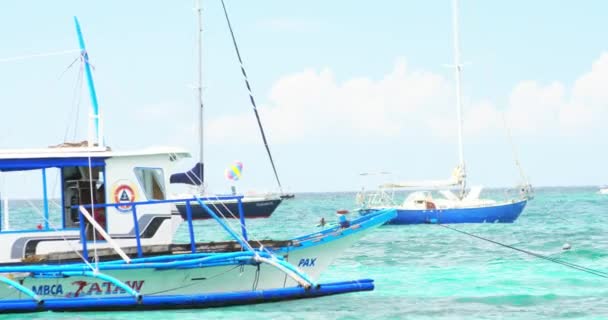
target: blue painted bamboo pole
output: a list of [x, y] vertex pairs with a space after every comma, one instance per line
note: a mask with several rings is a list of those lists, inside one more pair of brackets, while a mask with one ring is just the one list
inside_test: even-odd
[[47, 187], [47, 183], [46, 168], [42, 168], [42, 176], [43, 182], [42, 180], [43, 188], [43, 195], [44, 215], [45, 219], [44, 223], [45, 227], [45, 231], [49, 229], [49, 209], [48, 200]]
[[80, 239], [81, 237], [82, 247], [82, 252], [83, 258], [87, 261], [89, 260], [88, 255], [87, 240], [86, 235], [84, 218], [79, 209], [78, 211], [79, 219]]
[[370, 291], [374, 289], [374, 284], [372, 280], [362, 279], [364, 280], [348, 281], [323, 284], [317, 288], [307, 289], [298, 286], [283, 288], [277, 288], [260, 290], [197, 294], [186, 295], [168, 294], [143, 296], [141, 300], [128, 296], [108, 297], [48, 298], [42, 304], [32, 300], [5, 300], [0, 303], [0, 312], [5, 313], [13, 312], [70, 311], [92, 310], [133, 309], [139, 310], [144, 309], [163, 309], [174, 307], [196, 308], [256, 303], [268, 301], [291, 300], [301, 298], [307, 298], [361, 291]]
[[192, 212], [191, 205], [190, 201], [187, 201], [186, 204], [187, 221], [188, 225], [190, 241], [190, 244], [192, 253], [196, 253], [196, 246], [193, 228], [192, 216]]
[[143, 257], [143, 253], [141, 245], [140, 233], [138, 220], [137, 215], [136, 206], [132, 206], [132, 212], [134, 224], [134, 228], [136, 243], [137, 247], [138, 257], [141, 258]]
[[245, 222], [245, 217], [243, 207], [242, 198], [238, 198], [237, 200], [239, 213], [241, 227], [243, 238], [246, 240], [244, 241], [248, 241], [247, 232]]
[[218, 215], [206, 205], [205, 205], [201, 199], [196, 196], [194, 196], [199, 205], [214, 219], [221, 225], [224, 230], [228, 233], [241, 245], [244, 250], [251, 250], [249, 244], [236, 233], [221, 219], [217, 216]]
[[31, 290], [21, 284], [20, 283], [8, 278], [4, 277], [5, 276], [0, 276], [0, 282], [2, 282], [8, 285], [25, 294], [38, 302], [42, 299], [35, 293]]
[[[210, 256], [192, 259], [173, 261], [144, 263], [126, 264], [107, 263], [103, 262], [98, 263], [98, 270], [102, 271], [109, 270], [124, 270], [147, 269], [169, 269], [208, 266], [212, 266], [230, 264], [237, 264], [254, 263], [253, 258], [257, 252], [250, 251], [240, 252], [222, 253], [217, 253]], [[90, 271], [90, 265], [79, 263], [78, 264], [62, 265], [23, 265], [0, 267], [0, 273], [22, 272], [26, 272], [48, 274], [55, 274], [63, 272], [75, 272]], [[270, 254], [258, 251], [257, 255], [261, 257], [271, 258]]]
[[103, 143], [99, 130], [99, 117], [98, 102], [95, 88], [90, 65], [88, 53], [87, 53], [84, 40], [79, 23], [77, 17], [74, 17], [74, 21], [75, 25], [82, 57], [84, 61], [85, 72], [90, 95], [93, 112], [95, 131], [95, 138], [101, 147]]

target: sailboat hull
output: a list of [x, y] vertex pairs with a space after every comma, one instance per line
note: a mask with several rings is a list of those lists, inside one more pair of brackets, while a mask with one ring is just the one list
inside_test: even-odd
[[[490, 206], [441, 209], [430, 210], [397, 208], [397, 217], [388, 223], [397, 225], [410, 224], [427, 224], [438, 223], [445, 224], [468, 223], [513, 223], [521, 214], [527, 203], [527, 199], [518, 201], [503, 203]], [[376, 209], [369, 209], [367, 212], [378, 210]], [[365, 215], [365, 210], [361, 212]]]
[[[247, 200], [246, 198], [242, 201], [244, 215], [246, 219], [259, 218], [269, 218], [282, 201], [283, 200], [279, 198]], [[219, 216], [224, 216], [227, 218], [239, 218], [238, 203], [234, 200], [216, 200], [212, 201], [205, 201], [205, 203], [213, 212]], [[212, 217], [202, 208], [197, 204], [192, 204], [191, 208], [192, 212], [192, 219], [195, 220], [211, 219]], [[177, 204], [176, 207], [183, 219], [187, 220], [187, 210], [185, 204]]]

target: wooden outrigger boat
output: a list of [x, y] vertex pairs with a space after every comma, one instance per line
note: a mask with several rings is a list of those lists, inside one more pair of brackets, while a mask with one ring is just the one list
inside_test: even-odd
[[[45, 222], [34, 230], [14, 230], [0, 225], [0, 242], [4, 249], [0, 253], [0, 281], [7, 285], [0, 287], [0, 312], [120, 310], [199, 308], [306, 298], [357, 291], [373, 290], [373, 280], [363, 280], [318, 284], [319, 276], [341, 252], [365, 235], [396, 216], [394, 209], [352, 220], [348, 226], [339, 226], [285, 241], [255, 241], [248, 238], [242, 206], [242, 196], [203, 198], [194, 195], [180, 199], [171, 199], [167, 194], [170, 173], [179, 160], [190, 157], [189, 153], [181, 149], [161, 148], [124, 152], [112, 150], [104, 146], [100, 128], [98, 108], [86, 50], [78, 22], [75, 18], [93, 109], [89, 131], [91, 135], [86, 146], [61, 146], [43, 149], [8, 150], [0, 151], [0, 172], [40, 171], [42, 175], [42, 193], [44, 208], [39, 217]], [[203, 208], [234, 240], [218, 243], [200, 243], [196, 241], [192, 218], [192, 205]], [[206, 201], [235, 200], [239, 205], [239, 232], [208, 207]], [[59, 171], [61, 217], [51, 216], [47, 191], [47, 170]], [[179, 226], [184, 220], [175, 209], [175, 203], [185, 204], [189, 243], [177, 244], [172, 241]]]

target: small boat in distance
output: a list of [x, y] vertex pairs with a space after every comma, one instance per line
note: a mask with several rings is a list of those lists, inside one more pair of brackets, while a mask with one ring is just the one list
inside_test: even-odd
[[[241, 205], [246, 218], [268, 218], [280, 204], [282, 199], [272, 194], [262, 194], [258, 195], [249, 195], [243, 196], [242, 201], [239, 203], [233, 199], [223, 199], [223, 195], [218, 195], [218, 200], [207, 200], [206, 205], [213, 210], [215, 214], [227, 218], [234, 218], [238, 219], [239, 205]], [[175, 173], [170, 176], [170, 183], [173, 184], [179, 183], [193, 185], [199, 187], [199, 190], [203, 189], [204, 179], [199, 176], [203, 171], [203, 164], [197, 163], [193, 169], [183, 173]], [[204, 209], [193, 203], [192, 212], [192, 219], [198, 220], [211, 219], [212, 217]], [[187, 209], [185, 203], [176, 203], [175, 207], [184, 220], [186, 219]], [[214, 195], [206, 195], [212, 199]], [[230, 197], [236, 195], [235, 191]]]
[[608, 187], [604, 186], [602, 187], [600, 187], [597, 193], [599, 194], [608, 195]]
[[[461, 77], [462, 65], [460, 61], [458, 23], [458, 1], [453, 0], [454, 60], [456, 91], [457, 123], [458, 132], [459, 164], [453, 171], [451, 177], [445, 180], [421, 181], [388, 183], [381, 186], [379, 191], [370, 195], [363, 193], [357, 194], [357, 201], [360, 208], [360, 213], [365, 214], [389, 208], [397, 209], [398, 217], [389, 223], [393, 224], [453, 223], [511, 223], [517, 219], [525, 207], [530, 197], [531, 187], [525, 178], [518, 197], [502, 201], [480, 198], [482, 187], [474, 187], [467, 190], [466, 174], [463, 147], [463, 132], [461, 94]], [[396, 190], [415, 190], [407, 196], [404, 201], [395, 200]], [[457, 188], [456, 193], [449, 189]], [[516, 158], [516, 163], [519, 168], [519, 163]]]

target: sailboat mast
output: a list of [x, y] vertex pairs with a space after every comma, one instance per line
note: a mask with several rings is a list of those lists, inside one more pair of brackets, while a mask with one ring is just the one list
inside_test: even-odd
[[464, 159], [463, 142], [463, 123], [462, 114], [461, 81], [462, 66], [460, 60], [459, 35], [459, 15], [458, 11], [459, 5], [458, 0], [453, 0], [453, 24], [454, 58], [455, 77], [456, 87], [456, 98], [458, 137], [459, 166], [462, 177], [461, 190], [460, 196], [463, 197], [466, 186], [466, 172]]
[[199, 178], [201, 179], [200, 190], [202, 194], [204, 191], [204, 161], [203, 157], [204, 153], [204, 132], [203, 125], [204, 115], [203, 111], [202, 88], [202, 35], [203, 31], [202, 20], [202, 11], [201, 0], [195, 0], [195, 9], [197, 16], [197, 34], [196, 32], [197, 40], [197, 81], [196, 85], [197, 95], [197, 106], [199, 110], [199, 161], [201, 165], [199, 167]]
[[101, 129], [99, 110], [97, 97], [92, 75], [90, 63], [80, 25], [78, 19], [74, 15], [74, 21], [81, 52], [81, 57], [83, 60], [87, 83], [89, 90], [92, 108], [89, 125], [89, 135], [88, 140], [89, 147], [93, 147], [96, 142], [102, 148], [104, 145], [103, 137]]

